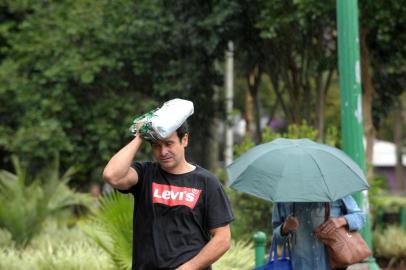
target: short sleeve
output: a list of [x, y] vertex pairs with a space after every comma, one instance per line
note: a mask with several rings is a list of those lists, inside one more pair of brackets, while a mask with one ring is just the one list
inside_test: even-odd
[[131, 193], [135, 195], [137, 191], [137, 187], [142, 186], [142, 184], [144, 180], [145, 171], [150, 162], [142, 162], [134, 161], [131, 166], [134, 170], [135, 169], [138, 175], [138, 183], [135, 185], [126, 190], [117, 190], [120, 192], [126, 194]]
[[210, 179], [207, 189], [207, 210], [206, 208], [207, 214], [207, 225], [208, 229], [212, 229], [224, 226], [230, 223], [234, 218], [230, 202], [221, 184], [217, 178], [213, 177], [214, 179]]

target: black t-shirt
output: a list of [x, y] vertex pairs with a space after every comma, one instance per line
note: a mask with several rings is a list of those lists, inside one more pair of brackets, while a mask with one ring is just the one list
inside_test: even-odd
[[193, 171], [183, 174], [172, 174], [162, 170], [157, 162], [136, 162], [132, 165], [139, 175], [139, 182], [128, 191], [134, 195], [135, 200], [133, 228], [133, 270], [174, 269], [197, 255], [210, 239], [209, 230], [226, 225], [233, 220], [233, 216], [230, 204], [221, 184], [213, 174], [199, 166]]

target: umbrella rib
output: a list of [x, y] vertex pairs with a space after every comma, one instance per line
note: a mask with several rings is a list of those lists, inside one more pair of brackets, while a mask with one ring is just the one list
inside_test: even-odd
[[[307, 149], [303, 149], [302, 147], [302, 149], [305, 153], [309, 155], [316, 165], [320, 172], [322, 176], [324, 175], [323, 172], [318, 164], [316, 159], [312, 156], [312, 154], [307, 151], [305, 150]], [[328, 186], [325, 181], [322, 182], [324, 183], [327, 190], [329, 194], [329, 196], [331, 196], [331, 192]], [[324, 180], [324, 178], [322, 179]]]
[[[351, 169], [351, 166], [350, 166], [346, 160], [344, 160], [338, 156], [337, 157], [337, 153], [331, 152], [321, 148], [311, 148], [317, 151], [319, 151], [330, 154], [330, 155], [338, 160], [343, 162], [343, 165], [344, 163], [346, 167], [350, 168], [354, 173], [355, 174], [361, 178], [364, 179], [365, 177], [364, 173], [361, 168], [361, 175], [359, 175], [357, 171]], [[344, 152], [340, 150], [333, 147], [331, 147], [331, 148], [339, 151], [343, 153], [349, 160], [353, 162], [357, 165], [353, 159]], [[330, 147], [329, 145], [328, 147]]]

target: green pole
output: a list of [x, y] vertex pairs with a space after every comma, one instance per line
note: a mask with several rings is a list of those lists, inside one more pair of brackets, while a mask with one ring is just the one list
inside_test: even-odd
[[400, 210], [400, 224], [402, 229], [406, 231], [406, 209], [405, 207], [401, 207]]
[[[337, 12], [338, 44], [339, 66], [339, 80], [340, 88], [341, 110], [342, 136], [343, 150], [365, 171], [365, 154], [363, 144], [363, 128], [362, 105], [361, 80], [358, 21], [358, 9], [357, 0], [337, 0]], [[371, 227], [369, 214], [368, 191], [363, 191], [354, 195], [354, 197], [360, 207], [367, 215], [367, 221], [361, 233], [368, 244], [371, 250], [373, 250], [372, 244]], [[370, 257], [367, 261], [370, 270], [380, 269], [376, 263], [374, 258]]]
[[254, 234], [255, 258], [255, 267], [263, 266], [265, 263], [265, 249], [266, 235], [264, 232], [258, 231]]

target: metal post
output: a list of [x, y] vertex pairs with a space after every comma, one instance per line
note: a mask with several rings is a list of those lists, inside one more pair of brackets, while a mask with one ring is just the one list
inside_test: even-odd
[[[365, 152], [363, 144], [363, 128], [362, 105], [361, 82], [358, 19], [358, 9], [357, 0], [337, 0], [337, 13], [339, 68], [339, 81], [340, 87], [341, 109], [342, 137], [343, 149], [366, 173], [365, 158]], [[354, 197], [362, 209], [367, 215], [367, 221], [361, 233], [371, 249], [373, 251], [372, 244], [371, 227], [369, 213], [368, 192], [364, 191], [356, 194]], [[367, 261], [369, 269], [380, 269], [372, 256]]]
[[400, 226], [405, 232], [406, 230], [406, 208], [402, 206], [400, 209]]
[[265, 263], [265, 249], [266, 235], [265, 233], [261, 231], [257, 231], [254, 235], [255, 256], [255, 267], [263, 266]]
[[233, 103], [233, 54], [234, 48], [233, 44], [230, 40], [228, 43], [228, 49], [225, 55], [226, 59], [225, 88], [226, 92], [225, 96], [226, 108], [226, 117], [227, 117], [225, 125], [225, 166], [229, 165], [233, 160], [233, 129], [232, 131], [233, 123], [232, 119]]

